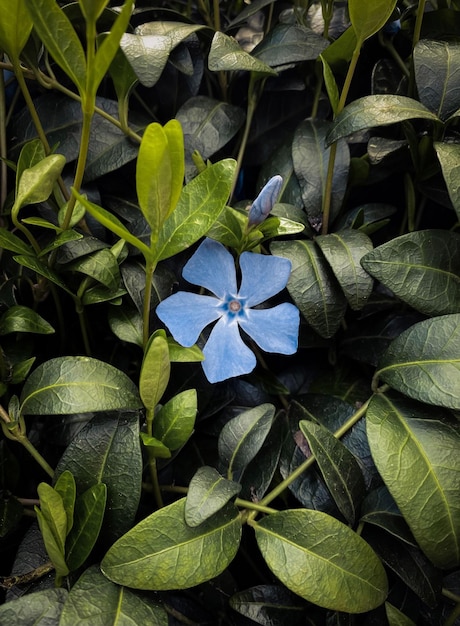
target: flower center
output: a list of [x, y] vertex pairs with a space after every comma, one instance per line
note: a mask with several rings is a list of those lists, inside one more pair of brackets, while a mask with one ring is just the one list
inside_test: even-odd
[[230, 312], [236, 313], [241, 310], [241, 303], [237, 300], [231, 300], [228, 304]]

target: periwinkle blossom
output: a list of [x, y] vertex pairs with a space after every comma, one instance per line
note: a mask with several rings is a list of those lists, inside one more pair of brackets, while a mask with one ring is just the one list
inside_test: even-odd
[[255, 353], [244, 343], [240, 334], [240, 328], [265, 352], [289, 355], [297, 351], [300, 316], [297, 308], [292, 303], [283, 303], [270, 308], [259, 309], [253, 308], [280, 292], [286, 286], [291, 270], [291, 262], [284, 258], [247, 252], [243, 252], [239, 258], [242, 279], [238, 290], [234, 259], [228, 250], [219, 242], [206, 238], [183, 268], [183, 277], [190, 283], [203, 287], [214, 295], [203, 295], [181, 291], [170, 296], [161, 302], [156, 309], [157, 315], [168, 328], [176, 341], [185, 348], [195, 344], [203, 330], [211, 323], [217, 321], [203, 349], [204, 359], [202, 366], [207, 379], [212, 383], [223, 381], [229, 378], [250, 373], [256, 365]]
[[283, 182], [283, 178], [279, 175], [275, 175], [269, 179], [269, 180], [264, 186], [257, 197], [249, 208], [248, 222], [248, 226], [258, 225], [263, 222], [271, 211], [279, 196]]

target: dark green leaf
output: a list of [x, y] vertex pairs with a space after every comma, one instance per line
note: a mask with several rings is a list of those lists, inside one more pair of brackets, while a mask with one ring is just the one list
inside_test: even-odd
[[385, 602], [385, 608], [386, 614], [388, 621], [389, 626], [416, 626], [415, 622], [414, 622], [407, 616], [398, 609], [388, 602]]
[[30, 415], [50, 415], [71, 414], [80, 412], [103, 411], [119, 409], [136, 409], [141, 405], [137, 389], [130, 379], [121, 371], [105, 362], [87, 357], [57, 357], [38, 366], [26, 381], [21, 396], [21, 412]]
[[385, 483], [400, 509], [420, 547], [436, 566], [446, 568], [457, 566], [460, 561], [460, 508], [458, 498], [458, 487], [460, 483], [460, 471], [458, 463], [458, 453], [460, 442], [460, 430], [458, 424], [439, 408], [433, 409], [399, 396], [378, 394], [373, 397], [367, 412], [367, 432], [374, 461]]
[[386, 286], [399, 298], [417, 310], [427, 315], [441, 315], [460, 312], [460, 235], [450, 231], [434, 230], [427, 230], [413, 232], [390, 240], [365, 256], [362, 260], [363, 268]]
[[33, 250], [30, 245], [24, 242], [17, 236], [6, 229], [2, 227], [0, 230], [0, 247], [6, 250], [8, 250], [21, 255], [29, 255], [33, 254]]
[[226, 569], [233, 559], [239, 547], [241, 532], [241, 523], [237, 508], [231, 503], [197, 528], [192, 528], [186, 524], [184, 517], [185, 499], [181, 499], [173, 504], [166, 506], [147, 517], [116, 542], [106, 554], [101, 564], [102, 571], [111, 580], [132, 588], [155, 590], [184, 589], [195, 586], [217, 576]]
[[104, 516], [107, 497], [107, 486], [103, 483], [99, 483], [92, 486], [77, 498], [75, 505], [74, 525], [67, 538], [66, 545], [66, 561], [70, 571], [74, 571], [81, 567], [88, 557], [92, 550], [99, 534]]
[[253, 524], [258, 545], [268, 566], [286, 587], [310, 602], [329, 609], [353, 613], [359, 613], [369, 611], [383, 603], [387, 595], [388, 585], [385, 571], [380, 561], [370, 547], [362, 538], [336, 519], [320, 511], [296, 509], [284, 511], [267, 516], [259, 522]]
[[8, 625], [19, 624], [25, 625], [32, 624], [35, 626], [50, 626], [50, 624], [58, 624], [62, 610], [68, 594], [67, 590], [63, 588], [54, 588], [28, 594], [6, 603], [0, 606], [0, 624]]
[[309, 622], [307, 617], [308, 609], [298, 597], [292, 594], [285, 588], [281, 586], [269, 585], [261, 585], [242, 591], [238, 592], [231, 597], [229, 601], [231, 607], [238, 612], [253, 621], [264, 626], [286, 626], [287, 623], [291, 626], [304, 626]]
[[233, 71], [240, 70], [254, 72], [258, 74], [268, 76], [277, 74], [274, 70], [266, 64], [255, 57], [250, 55], [241, 48], [237, 41], [221, 32], [217, 31], [214, 35], [211, 46], [208, 58], [208, 66], [211, 71]]
[[110, 290], [116, 290], [120, 283], [120, 274], [117, 260], [110, 249], [105, 248], [86, 256], [82, 257], [66, 266], [66, 270], [79, 272], [88, 276], [99, 282]]
[[121, 307], [110, 307], [108, 314], [108, 321], [111, 329], [118, 339], [143, 347], [143, 330], [142, 316], [136, 308], [125, 305]]
[[455, 143], [435, 142], [434, 145], [441, 167], [443, 176], [446, 184], [450, 199], [460, 221], [460, 144]]
[[310, 29], [302, 26], [298, 26], [290, 24], [279, 24], [272, 29], [254, 49], [252, 53], [256, 58], [269, 66], [274, 68], [293, 63], [316, 59], [324, 50], [328, 45], [328, 41]]
[[203, 466], [197, 470], [190, 483], [185, 505], [185, 521], [191, 527], [197, 527], [221, 509], [235, 496], [240, 492], [241, 485], [233, 481], [223, 478], [214, 468], [207, 466]]
[[383, 380], [395, 389], [417, 400], [454, 409], [460, 409], [460, 313], [438, 317], [420, 322], [408, 329], [392, 342], [380, 360], [375, 377]]
[[416, 542], [406, 522], [385, 485], [382, 485], [369, 493], [364, 500], [361, 507], [361, 516], [360, 521], [374, 525], [384, 530], [400, 540], [416, 547]]
[[48, 322], [32, 309], [28, 307], [20, 305], [15, 305], [7, 310], [0, 318], [0, 335], [5, 335], [10, 333], [19, 332], [42, 334], [52, 334], [55, 332], [53, 328]]
[[58, 286], [72, 296], [73, 294], [56, 272], [48, 268], [48, 266], [39, 259], [33, 256], [27, 255], [20, 255], [13, 257], [16, 262], [21, 265], [30, 269]]
[[171, 450], [176, 450], [183, 446], [190, 437], [193, 431], [197, 412], [197, 394], [195, 389], [190, 389], [179, 393], [174, 396], [155, 414], [152, 433], [154, 437], [161, 441], [165, 446]]

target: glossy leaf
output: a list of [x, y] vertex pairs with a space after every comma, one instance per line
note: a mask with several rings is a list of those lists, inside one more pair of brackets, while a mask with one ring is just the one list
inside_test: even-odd
[[423, 38], [415, 46], [413, 53], [415, 76], [419, 98], [422, 104], [444, 121], [448, 119], [460, 106], [460, 95], [458, 91], [458, 84], [457, 77], [460, 70], [460, 44], [453, 41], [438, 41]]
[[67, 520], [66, 529], [67, 536], [73, 527], [74, 519], [74, 509], [76, 497], [76, 486], [74, 476], [68, 471], [64, 471], [57, 479], [54, 485], [54, 490], [61, 496]]
[[231, 186], [236, 164], [233, 159], [225, 159], [210, 166], [186, 185], [183, 189], [176, 208], [164, 224], [159, 234], [155, 255], [157, 260], [164, 260], [186, 249], [205, 235], [223, 209], [230, 193]]
[[359, 506], [365, 494], [365, 485], [363, 475], [356, 458], [334, 434], [326, 428], [311, 421], [301, 420], [299, 424], [300, 429], [308, 441], [312, 453], [315, 457], [326, 484], [336, 503], [338, 508], [350, 525], [354, 524]]
[[241, 535], [241, 523], [237, 509], [231, 503], [197, 528], [192, 528], [186, 524], [184, 517], [185, 498], [154, 512], [135, 526], [109, 549], [102, 561], [101, 566], [102, 571], [110, 580], [133, 588], [155, 590], [184, 589], [195, 586], [217, 576], [224, 571], [233, 559], [238, 549]]
[[170, 459], [172, 455], [170, 449], [161, 442], [161, 441], [154, 437], [150, 436], [144, 432], [140, 433], [142, 443], [144, 447], [149, 449], [149, 452], [156, 458]]
[[295, 241], [276, 241], [271, 244], [270, 249], [273, 254], [287, 258], [292, 262], [292, 270], [287, 286], [288, 291], [304, 317], [316, 332], [326, 338], [332, 337], [339, 327], [346, 309], [346, 300], [330, 269], [329, 265], [314, 242], [305, 240]]
[[380, 378], [395, 389], [417, 400], [454, 409], [460, 410], [460, 313], [438, 317], [417, 323], [403, 333], [392, 342], [380, 360], [375, 377]]
[[427, 315], [441, 315], [460, 312], [460, 235], [453, 232], [433, 229], [409, 233], [392, 239], [366, 255], [362, 260], [362, 264], [366, 271], [391, 290], [399, 298], [417, 310]]
[[459, 162], [460, 154], [460, 145], [456, 143], [435, 142], [434, 147], [441, 166], [442, 173], [446, 184], [449, 196], [458, 218], [460, 221], [460, 166]]
[[0, 230], [0, 244], [1, 248], [11, 251], [17, 254], [24, 255], [29, 255], [33, 254], [33, 250], [30, 245], [26, 243], [16, 235], [10, 232], [5, 228], [1, 227]]
[[67, 589], [62, 588], [53, 588], [30, 593], [16, 599], [0, 605], [0, 623], [5, 625], [14, 624], [34, 624], [34, 626], [47, 626], [58, 623], [63, 607], [68, 595]]
[[150, 626], [167, 626], [168, 622], [167, 614], [163, 607], [151, 598], [133, 593], [129, 589], [115, 584], [108, 580], [100, 571], [99, 567], [95, 565], [87, 569], [72, 587], [69, 593], [60, 618], [59, 626], [74, 626], [78, 623], [82, 626], [92, 626], [96, 625], [112, 626], [129, 623]]
[[197, 412], [197, 394], [195, 389], [190, 389], [179, 393], [174, 396], [164, 405], [160, 409], [155, 415], [153, 423], [152, 434], [168, 448], [171, 450], [176, 450], [183, 446], [190, 437], [193, 431]]
[[53, 488], [46, 483], [40, 483], [37, 490], [40, 500], [40, 509], [35, 506], [35, 510], [45, 546], [51, 561], [52, 561], [58, 575], [63, 576], [67, 575], [69, 570], [65, 560], [65, 542], [67, 531], [67, 518], [62, 498]]
[[413, 546], [417, 545], [413, 536], [405, 520], [388, 490], [384, 484], [369, 493], [364, 500], [361, 507], [361, 516], [360, 521], [377, 526], [398, 539]]
[[315, 60], [324, 50], [328, 45], [328, 41], [309, 28], [304, 27], [291, 24], [279, 24], [271, 30], [255, 48], [252, 53], [255, 57], [269, 66], [274, 68], [293, 63], [298, 63], [309, 60]]
[[377, 394], [372, 399], [367, 412], [367, 431], [373, 457], [379, 472], [405, 518], [416, 540], [426, 555], [437, 567], [448, 568], [456, 566], [460, 561], [460, 507], [458, 501], [458, 487], [460, 483], [460, 472], [458, 464], [458, 452], [460, 441], [460, 430], [457, 422], [452, 420], [438, 408], [433, 409], [393, 394]]
[[259, 585], [236, 593], [229, 600], [230, 605], [234, 610], [255, 622], [264, 626], [282, 626], [289, 624], [292, 626], [304, 626], [308, 623], [307, 619], [308, 609], [298, 597], [292, 594], [285, 588], [281, 586], [269, 585]]
[[75, 503], [75, 512], [73, 528], [67, 538], [66, 545], [66, 561], [70, 571], [74, 571], [83, 565], [90, 554], [96, 542], [101, 528], [104, 515], [107, 498], [107, 486], [101, 482], [92, 486], [78, 497]]
[[388, 585], [385, 572], [381, 563], [369, 545], [349, 528], [334, 518], [319, 511], [298, 509], [284, 511], [269, 515], [259, 522], [253, 524], [259, 548], [268, 566], [286, 587], [310, 602], [329, 609], [351, 613], [359, 613], [369, 611], [383, 603], [387, 594]]
[[360, 2], [360, 0], [349, 0], [348, 4], [348, 8], [350, 19], [360, 45], [367, 39], [379, 31], [383, 27], [390, 17], [396, 5], [396, 0], [372, 0], [372, 2]]
[[125, 305], [122, 307], [111, 307], [108, 312], [108, 321], [111, 329], [118, 339], [143, 347], [142, 317], [138, 310], [133, 307], [129, 307]]
[[48, 322], [32, 309], [28, 307], [20, 305], [15, 305], [3, 313], [0, 318], [0, 335], [4, 335], [16, 332], [43, 334], [52, 334], [55, 332], [53, 328]]
[[219, 458], [224, 463], [229, 475], [243, 469], [255, 456], [262, 446], [270, 430], [275, 414], [275, 406], [266, 403], [241, 413], [236, 417], [228, 421], [222, 429], [219, 436], [218, 443]]
[[53, 189], [54, 184], [60, 175], [66, 161], [64, 156], [60, 154], [54, 154], [46, 157], [41, 161], [30, 168], [24, 170], [19, 181], [17, 195], [15, 202], [15, 208], [18, 209], [26, 204], [32, 204], [42, 202], [48, 199]]
[[369, 128], [397, 123], [412, 119], [424, 119], [439, 123], [439, 118], [430, 111], [421, 103], [405, 96], [389, 95], [372, 95], [360, 98], [347, 105], [334, 121], [331, 129], [326, 138], [326, 143], [330, 144], [353, 133]]
[[233, 481], [223, 478], [214, 468], [207, 466], [203, 466], [197, 470], [190, 483], [185, 505], [185, 521], [191, 527], [197, 527], [221, 509], [235, 496], [240, 492], [241, 485]]
[[21, 413], [28, 415], [52, 415], [71, 414], [80, 412], [103, 411], [118, 409], [135, 409], [140, 407], [140, 400], [136, 388], [126, 374], [107, 363], [88, 357], [57, 357], [38, 366], [28, 378], [23, 388], [21, 396]]
[[2, 16], [0, 23], [0, 49], [8, 54], [11, 60], [19, 60], [19, 56], [27, 42], [33, 27], [33, 23], [26, 6], [25, 0], [19, 0], [12, 2], [9, 0], [0, 0], [0, 13]]
[[221, 32], [217, 31], [214, 35], [212, 40], [211, 47], [208, 57], [208, 66], [211, 71], [233, 71], [240, 70], [254, 72], [263, 76], [276, 75], [275, 71], [265, 63], [253, 56], [243, 50], [235, 39]]
[[352, 229], [340, 231], [327, 235], [317, 237], [316, 241], [331, 267], [352, 309], [360, 311], [367, 303], [373, 287], [373, 280], [362, 267], [360, 262], [364, 255], [372, 250], [372, 241], [363, 233]]
[[110, 249], [105, 248], [78, 259], [74, 262], [66, 266], [66, 270], [79, 272], [92, 278], [111, 290], [117, 289], [120, 283], [120, 275], [117, 260]]
[[160, 400], [168, 384], [170, 375], [170, 369], [169, 350], [166, 338], [161, 334], [151, 336], [146, 348], [142, 364], [139, 383], [139, 392], [144, 406], [149, 410], [153, 410]]

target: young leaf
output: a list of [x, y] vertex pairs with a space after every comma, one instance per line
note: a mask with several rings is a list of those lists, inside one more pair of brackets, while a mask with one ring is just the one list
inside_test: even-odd
[[428, 403], [458, 410], [460, 409], [460, 313], [438, 317], [417, 323], [404, 332], [392, 342], [380, 360], [374, 379], [380, 378], [396, 390], [417, 400]]
[[13, 233], [9, 232], [7, 229], [2, 227], [0, 230], [0, 247], [6, 250], [8, 250], [21, 255], [30, 255], [34, 254], [32, 247], [21, 240], [18, 236]]
[[65, 549], [66, 549], [66, 561], [70, 571], [75, 571], [85, 562], [91, 552], [98, 537], [101, 528], [104, 515], [107, 498], [107, 486], [103, 483], [97, 483], [91, 487], [78, 497], [75, 503], [75, 508], [74, 525], [67, 538]]
[[434, 409], [393, 394], [377, 394], [372, 399], [367, 412], [367, 433], [373, 457], [380, 474], [401, 511], [419, 545], [430, 560], [438, 567], [449, 569], [460, 564], [460, 507], [458, 499], [458, 486], [460, 479], [460, 471], [458, 463], [458, 452], [460, 444], [460, 430], [457, 423], [439, 408]]
[[71, 472], [65, 470], [57, 479], [54, 485], [54, 490], [61, 496], [66, 514], [67, 518], [67, 524], [66, 531], [68, 535], [72, 528], [74, 519], [74, 510], [76, 495], [76, 487], [75, 480]]
[[35, 507], [40, 528], [47, 552], [56, 569], [57, 574], [63, 576], [67, 575], [69, 571], [68, 567], [65, 561], [65, 551], [64, 549], [67, 532], [67, 517], [62, 498], [59, 493], [46, 483], [40, 483], [37, 490], [40, 500], [40, 509]]
[[0, 335], [5, 335], [10, 333], [19, 332], [41, 334], [53, 334], [55, 331], [48, 322], [32, 309], [22, 305], [14, 305], [5, 311], [0, 317]]
[[229, 475], [243, 469], [255, 456], [262, 446], [270, 430], [275, 414], [275, 406], [266, 403], [241, 413], [236, 417], [228, 421], [222, 429], [219, 436], [218, 443], [219, 458], [224, 463]]
[[19, 155], [16, 168], [16, 196], [18, 193], [19, 182], [24, 171], [36, 165], [44, 159], [46, 158], [46, 154], [45, 149], [41, 140], [37, 138], [29, 141], [23, 146]]
[[170, 449], [161, 442], [161, 441], [154, 437], [149, 435], [145, 432], [141, 432], [140, 434], [143, 445], [147, 448], [149, 448], [154, 457], [158, 458], [162, 458], [167, 459], [172, 457]]
[[330, 66], [328, 62], [322, 53], [319, 57], [322, 63], [323, 69], [323, 77], [329, 100], [332, 109], [335, 115], [337, 112], [340, 97], [337, 84], [334, 75]]
[[169, 348], [165, 337], [160, 334], [154, 335], [150, 338], [146, 348], [141, 368], [139, 384], [139, 392], [144, 406], [149, 410], [153, 410], [161, 399], [169, 381], [170, 371]]
[[57, 415], [121, 409], [138, 409], [141, 405], [140, 400], [136, 387], [124, 373], [107, 363], [93, 358], [92, 357], [57, 357], [39, 365], [29, 377], [24, 385], [21, 396], [21, 412], [26, 415]]
[[369, 545], [362, 538], [336, 519], [320, 511], [301, 509], [283, 511], [267, 516], [259, 522], [253, 523], [259, 548], [268, 566], [286, 587], [308, 601], [328, 609], [350, 613], [360, 613], [372, 610], [384, 602], [388, 589], [386, 573], [380, 561]]
[[31, 33], [33, 27], [33, 23], [27, 10], [25, 0], [16, 0], [14, 3], [9, 0], [0, 0], [0, 13], [3, 17], [0, 21], [0, 49], [8, 54], [11, 60], [19, 60], [19, 57]]
[[102, 13], [104, 9], [107, 5], [109, 0], [78, 0], [83, 15], [86, 21], [95, 23]]
[[228, 505], [198, 527], [192, 528], [186, 524], [184, 517], [185, 497], [155, 512], [143, 520], [117, 541], [108, 551], [102, 561], [100, 570], [113, 582], [138, 589], [159, 590], [186, 589], [216, 577], [227, 568], [235, 556], [239, 546], [241, 535], [241, 523], [238, 511], [232, 503]]
[[195, 389], [190, 389], [177, 394], [164, 405], [160, 409], [154, 418], [153, 425], [153, 436], [160, 440], [166, 446], [171, 450], [176, 450], [183, 446], [191, 436], [194, 427], [197, 410], [197, 394]]
[[233, 481], [228, 480], [222, 477], [214, 468], [207, 466], [203, 466], [197, 470], [190, 483], [185, 505], [185, 521], [191, 527], [197, 527], [225, 506], [232, 498], [238, 494], [241, 489], [241, 485]]
[[364, 41], [379, 31], [383, 27], [390, 17], [396, 5], [396, 0], [373, 0], [370, 2], [363, 2], [360, 0], [349, 0], [348, 5], [348, 9], [351, 22], [359, 43], [360, 47]]
[[67, 159], [62, 154], [53, 154], [48, 156], [33, 166], [24, 170], [19, 181], [17, 196], [15, 201], [14, 210], [18, 211], [23, 205], [38, 203], [47, 200], [52, 192], [54, 184], [60, 175]]

